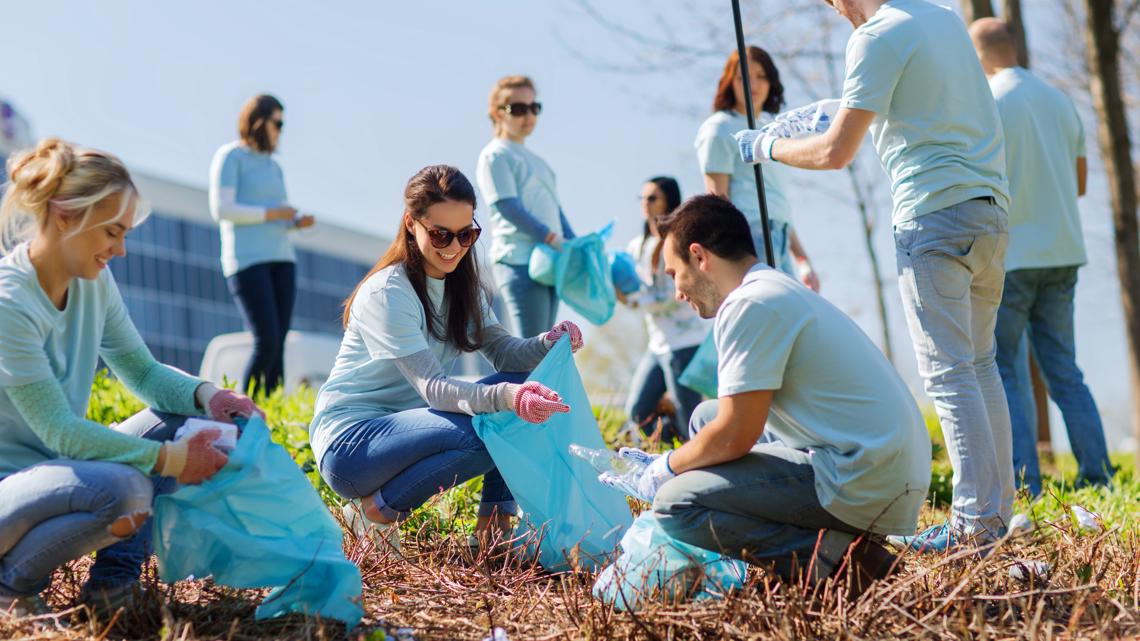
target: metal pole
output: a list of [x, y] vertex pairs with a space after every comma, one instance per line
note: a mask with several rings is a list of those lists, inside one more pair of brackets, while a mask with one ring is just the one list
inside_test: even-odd
[[[750, 78], [748, 71], [748, 66], [751, 62], [747, 54], [744, 38], [739, 0], [732, 0], [732, 4], [740, 72], [742, 81], [748, 129], [756, 129]], [[769, 266], [775, 268], [776, 264], [772, 245], [768, 211], [761, 164], [757, 163], [753, 165], [759, 203], [766, 261]]]

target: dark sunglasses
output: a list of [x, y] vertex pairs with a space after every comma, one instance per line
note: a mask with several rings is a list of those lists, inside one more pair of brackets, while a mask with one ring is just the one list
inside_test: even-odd
[[540, 115], [542, 110], [542, 105], [540, 102], [528, 103], [517, 102], [500, 106], [500, 110], [511, 116], [525, 116], [528, 111], [532, 113], [536, 116]]
[[457, 240], [462, 248], [470, 248], [477, 240], [481, 233], [481, 229], [476, 221], [473, 221], [473, 225], [457, 232], [445, 229], [430, 227], [418, 219], [415, 219], [427, 232], [429, 236], [431, 245], [437, 249], [443, 249], [449, 247], [453, 240]]
[[657, 201], [659, 197], [655, 193], [647, 196], [643, 196], [639, 195], [639, 199], [649, 203], [653, 203]]
[[279, 131], [283, 129], [284, 124], [284, 120], [270, 120], [275, 126]]

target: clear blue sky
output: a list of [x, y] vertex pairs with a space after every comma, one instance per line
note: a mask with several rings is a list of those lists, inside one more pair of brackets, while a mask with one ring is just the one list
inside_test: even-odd
[[[88, 3], [40, 0], [5, 4], [0, 56], [4, 63], [0, 92], [29, 118], [37, 136], [55, 135], [115, 152], [136, 169], [204, 187], [210, 158], [218, 146], [235, 138], [237, 109], [249, 95], [271, 91], [285, 102], [285, 136], [279, 157], [294, 205], [341, 224], [389, 236], [399, 219], [403, 182], [423, 165], [449, 162], [472, 177], [477, 153], [491, 135], [485, 109], [489, 88], [498, 76], [519, 72], [535, 78], [545, 110], [529, 145], [548, 160], [558, 174], [560, 198], [577, 229], [589, 231], [617, 218], [616, 240], [624, 242], [638, 226], [636, 195], [643, 179], [660, 173], [676, 175], [688, 196], [702, 188], [691, 143], [714, 89], [720, 60], [705, 59], [646, 75], [607, 73], [585, 64], [571, 53], [619, 63], [633, 60], [638, 52], [597, 25], [572, 2], [306, 2], [290, 0], [267, 3], [210, 0], [188, 3], [105, 1]], [[1092, 195], [1082, 201], [1090, 258], [1078, 294], [1078, 350], [1106, 419], [1120, 434], [1127, 431], [1120, 309], [1114, 282], [1109, 216], [1091, 135]], [[846, 180], [840, 173], [804, 173], [794, 200], [797, 227], [823, 279], [825, 295], [856, 318], [876, 341], [879, 337], [862, 238], [854, 209], [821, 193], [846, 191]], [[898, 305], [885, 178], [880, 171], [876, 240], [891, 309], [896, 365], [913, 385], [917, 380]], [[720, 17], [703, 3], [661, 2], [651, 6], [700, 32], [711, 19], [717, 28], [732, 28], [728, 0]], [[651, 31], [656, 26], [639, 1], [611, 0], [597, 3], [615, 23]], [[1031, 44], [1049, 42], [1054, 33], [1032, 21], [1044, 2], [1028, 1]], [[809, 101], [807, 91], [790, 89], [790, 106]], [[836, 34], [845, 39], [850, 27], [835, 21]], [[636, 326], [636, 319], [624, 316], [615, 326]]]

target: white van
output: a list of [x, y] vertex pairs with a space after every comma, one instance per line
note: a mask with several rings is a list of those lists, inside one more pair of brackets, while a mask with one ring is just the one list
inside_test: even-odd
[[[315, 390], [325, 382], [334, 364], [341, 342], [341, 336], [332, 334], [291, 330], [285, 340], [284, 377], [285, 392], [292, 392], [302, 383]], [[240, 384], [252, 351], [253, 340], [251, 332], [237, 332], [218, 335], [210, 341], [205, 351], [199, 373], [200, 378], [220, 383], [225, 377]]]

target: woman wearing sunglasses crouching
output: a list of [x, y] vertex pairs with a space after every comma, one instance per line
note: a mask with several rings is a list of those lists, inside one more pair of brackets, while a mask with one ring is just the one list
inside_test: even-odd
[[[99, 612], [130, 604], [148, 551], [151, 503], [154, 494], [169, 490], [174, 480], [195, 484], [209, 478], [228, 461], [211, 443], [220, 435], [214, 429], [174, 443], [170, 440], [187, 415], [207, 414], [222, 421], [259, 411], [249, 399], [156, 362], [131, 321], [107, 263], [125, 254], [125, 237], [148, 213], [125, 166], [115, 156], [48, 138], [35, 148], [12, 156], [7, 165], [9, 180], [0, 209], [0, 325], [4, 333], [0, 346], [0, 548], [0, 614], [32, 615], [47, 609], [37, 595], [48, 586], [55, 568], [99, 549], [80, 598]], [[112, 429], [84, 418], [100, 357], [135, 396], [154, 409], [141, 412]]]
[[542, 105], [536, 101], [536, 91], [532, 80], [525, 76], [510, 76], [499, 79], [489, 96], [489, 114], [495, 136], [481, 151], [477, 166], [477, 179], [484, 201], [490, 205], [493, 236], [491, 251], [494, 277], [517, 336], [534, 336], [551, 325], [557, 316], [558, 301], [555, 289], [531, 280], [528, 271], [529, 258], [536, 245], [544, 243], [560, 251], [563, 239], [574, 238], [574, 233], [561, 208], [556, 189], [555, 174], [543, 159], [524, 146], [525, 139], [533, 133]]
[[[322, 477], [342, 498], [362, 500], [363, 515], [382, 539], [399, 549], [397, 522], [438, 492], [483, 474], [483, 491], [475, 533], [485, 536], [505, 532], [516, 507], [511, 494], [472, 425], [472, 415], [511, 410], [527, 422], [542, 423], [554, 413], [569, 411], [555, 391], [524, 379], [563, 334], [569, 334], [575, 351], [583, 344], [578, 328], [566, 320], [533, 339], [513, 338], [497, 321], [480, 280], [475, 246], [481, 230], [474, 219], [475, 191], [469, 181], [454, 167], [438, 165], [424, 168], [408, 181], [404, 194], [405, 210], [394, 242], [345, 303], [343, 341], [330, 377], [319, 392], [309, 435]], [[461, 353], [479, 351], [499, 373], [473, 383], [448, 377]], [[364, 533], [352, 502], [345, 505], [344, 516], [359, 534]]]

